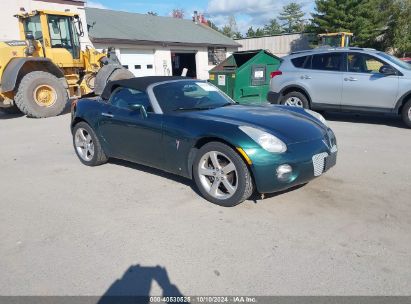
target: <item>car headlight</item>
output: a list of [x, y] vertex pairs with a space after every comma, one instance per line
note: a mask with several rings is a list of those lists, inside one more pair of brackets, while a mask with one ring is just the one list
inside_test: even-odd
[[246, 134], [262, 147], [264, 149], [269, 152], [276, 153], [283, 153], [287, 151], [287, 147], [285, 143], [273, 135], [253, 127], [247, 126], [240, 126], [239, 128]]
[[304, 110], [309, 114], [314, 117], [325, 125], [328, 126], [328, 124], [326, 120], [322, 115], [317, 112], [307, 109]]

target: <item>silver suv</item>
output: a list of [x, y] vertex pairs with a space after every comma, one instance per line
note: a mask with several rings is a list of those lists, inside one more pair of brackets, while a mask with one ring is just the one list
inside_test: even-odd
[[319, 110], [330, 110], [374, 113], [388, 113], [401, 115], [406, 125], [411, 128], [411, 65], [389, 54], [371, 49], [354, 48], [328, 49], [321, 48], [295, 53], [284, 57], [279, 69], [271, 74], [270, 91], [267, 98], [270, 102]]

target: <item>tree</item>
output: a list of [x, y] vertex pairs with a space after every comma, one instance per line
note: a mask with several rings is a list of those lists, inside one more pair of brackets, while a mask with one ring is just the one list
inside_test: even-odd
[[281, 26], [278, 22], [277, 19], [271, 19], [268, 24], [265, 25], [263, 29], [264, 33], [264, 35], [277, 35], [282, 33], [283, 31], [282, 27]]
[[213, 21], [207, 20], [207, 23], [209, 27], [215, 30], [220, 32], [220, 30], [217, 25], [212, 22]]
[[[233, 15], [229, 17], [228, 24], [224, 25], [222, 29], [221, 30], [222, 33], [228, 37], [233, 38], [237, 38], [237, 36], [239, 33], [239, 32], [235, 16], [233, 16]], [[241, 34], [240, 35], [241, 37]]]
[[174, 9], [173, 9], [171, 13], [172, 17], [175, 18], [179, 19], [183, 19], [185, 15], [185, 13], [184, 9], [178, 8]]
[[283, 10], [278, 18], [280, 20], [285, 22], [282, 27], [283, 27], [284, 31], [286, 31], [290, 33], [297, 32], [302, 32], [304, 29], [304, 20], [303, 18], [305, 14], [302, 10], [302, 6], [299, 4], [295, 2], [291, 2], [291, 3], [283, 7]]
[[334, 0], [315, 0], [316, 7], [315, 11], [312, 15], [311, 25], [308, 27], [309, 31], [319, 34], [329, 32], [338, 32], [342, 31], [353, 32], [356, 39], [355, 44], [359, 46], [370, 47], [378, 47], [379, 43], [377, 37], [382, 35], [386, 29], [389, 16], [389, 10], [394, 0], [346, 0], [342, 1]]
[[158, 16], [158, 13], [157, 13], [153, 11], [150, 11], [146, 13], [149, 15], [154, 16]]
[[407, 56], [411, 51], [411, 0], [394, 0], [390, 8], [388, 24], [387, 29], [382, 39], [384, 42], [385, 49], [389, 49], [399, 56]]
[[247, 39], [248, 38], [252, 38], [255, 37], [255, 32], [252, 26], [248, 29], [248, 30], [246, 34]]

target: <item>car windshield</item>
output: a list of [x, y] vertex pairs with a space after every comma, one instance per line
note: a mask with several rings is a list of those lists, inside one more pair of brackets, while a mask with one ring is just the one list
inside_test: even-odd
[[411, 70], [411, 65], [408, 63], [403, 61], [396, 57], [383, 52], [379, 52], [378, 54], [384, 58], [392, 63], [396, 64], [396, 65], [401, 67], [402, 68], [409, 70]]
[[228, 106], [236, 103], [214, 86], [206, 82], [198, 81], [177, 81], [175, 82], [171, 82], [155, 86], [153, 90], [156, 98], [163, 112], [168, 113], [178, 111], [184, 111], [205, 110]]

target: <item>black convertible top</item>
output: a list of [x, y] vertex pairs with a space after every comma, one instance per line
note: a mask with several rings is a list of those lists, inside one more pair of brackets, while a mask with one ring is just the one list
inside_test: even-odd
[[149, 86], [153, 84], [167, 81], [180, 80], [190, 80], [191, 78], [184, 77], [180, 76], [149, 76], [145, 77], [139, 77], [122, 80], [112, 81], [108, 82], [101, 96], [103, 99], [108, 100], [115, 89], [119, 87], [124, 87], [137, 90], [143, 92], [145, 92]]

